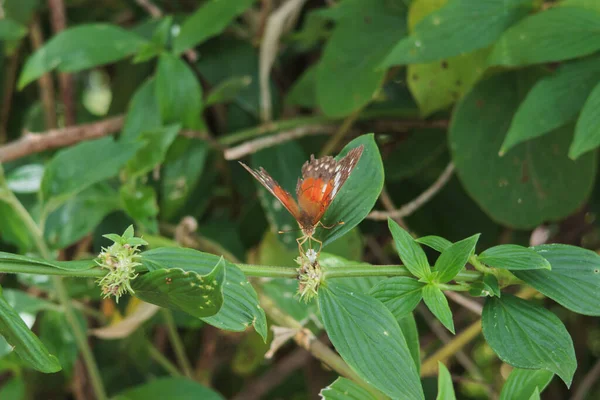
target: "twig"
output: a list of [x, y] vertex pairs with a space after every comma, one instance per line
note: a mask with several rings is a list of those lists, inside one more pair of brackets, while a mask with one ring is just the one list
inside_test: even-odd
[[2, 109], [0, 115], [0, 143], [5, 143], [7, 140], [7, 128], [11, 110], [14, 86], [18, 70], [20, 50], [20, 46], [17, 46], [14, 52], [10, 57], [9, 64], [7, 68], [4, 83], [4, 91], [2, 99]]
[[46, 150], [68, 146], [82, 141], [95, 139], [118, 132], [123, 126], [123, 116], [118, 116], [98, 122], [59, 129], [52, 129], [41, 134], [27, 133], [20, 139], [0, 147], [0, 162], [12, 161], [30, 154], [37, 153]]
[[292, 373], [304, 365], [310, 358], [310, 354], [304, 348], [297, 348], [257, 379], [244, 386], [240, 392], [231, 400], [255, 400], [262, 399], [272, 389], [276, 387], [280, 384]]
[[323, 147], [320, 153], [321, 156], [329, 155], [330, 153], [334, 151], [352, 126], [358, 119], [363, 108], [360, 108], [347, 117], [342, 124], [338, 130], [331, 138]]
[[579, 385], [575, 393], [571, 398], [571, 400], [583, 400], [594, 384], [600, 377], [600, 359], [594, 365], [591, 370], [587, 373]]
[[399, 210], [389, 211], [373, 211], [366, 217], [369, 219], [381, 221], [385, 220], [389, 217], [394, 218], [401, 217], [399, 218], [405, 217], [410, 215], [427, 202], [442, 189], [452, 176], [454, 171], [454, 163], [449, 163], [445, 170], [435, 182], [426, 190], [411, 202], [404, 205]]
[[462, 306], [476, 314], [480, 316], [482, 315], [483, 308], [481, 304], [462, 295], [458, 293], [451, 291], [446, 291], [445, 293], [447, 297], [454, 301], [456, 303]]
[[[397, 209], [394, 203], [390, 196], [386, 186], [384, 185], [381, 192], [379, 199], [385, 208], [388, 212], [392, 212]], [[403, 218], [399, 216], [391, 217], [396, 222], [403, 228], [408, 231], [410, 231], [406, 223]]]
[[247, 155], [254, 153], [265, 148], [271, 147], [284, 142], [300, 138], [305, 136], [332, 133], [338, 128], [334, 125], [304, 125], [269, 136], [255, 139], [225, 150], [224, 154], [225, 160], [234, 160], [242, 158]]
[[[48, 128], [53, 129], [57, 127], [57, 123], [55, 99], [55, 91], [53, 82], [50, 73], [45, 73], [39, 78], [38, 83], [44, 114], [45, 126]], [[30, 28], [30, 39], [33, 50], [37, 50], [43, 47], [43, 36], [40, 22], [38, 16], [34, 14]]]
[[299, 12], [306, 0], [288, 0], [269, 16], [260, 49], [259, 68], [260, 101], [261, 105], [261, 118], [263, 122], [272, 121], [272, 109], [270, 87], [270, 72], [278, 51], [280, 38], [283, 33], [292, 26], [297, 19]]
[[[59, 83], [62, 101], [64, 108], [65, 126], [72, 126], [76, 124], [76, 119], [74, 93], [75, 92], [74, 88], [73, 75], [63, 72], [58, 73]], [[64, 0], [47, 0], [51, 18], [51, 23], [54, 34], [57, 34], [66, 29], [66, 18]]]

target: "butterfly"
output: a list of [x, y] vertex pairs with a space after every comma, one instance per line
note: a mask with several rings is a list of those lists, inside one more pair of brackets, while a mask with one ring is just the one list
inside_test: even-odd
[[308, 239], [310, 248], [311, 240], [319, 243], [322, 249], [322, 242], [314, 237], [315, 230], [320, 224], [323, 228], [330, 229], [339, 224], [343, 224], [343, 220], [332, 226], [326, 226], [320, 221], [357, 164], [365, 147], [362, 145], [349, 151], [347, 155], [338, 161], [329, 156], [316, 159], [311, 155], [310, 160], [304, 163], [301, 171], [303, 176], [298, 179], [296, 190], [297, 201], [274, 180], [262, 167], [257, 170], [252, 169], [240, 161], [240, 164], [274, 196], [275, 196], [297, 221], [304, 236], [297, 239], [300, 252], [302, 253], [302, 246]]

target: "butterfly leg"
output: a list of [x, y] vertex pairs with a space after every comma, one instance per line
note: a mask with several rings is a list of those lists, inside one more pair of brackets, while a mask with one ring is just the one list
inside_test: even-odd
[[303, 250], [303, 244], [307, 241], [309, 237], [307, 236], [303, 236], [301, 237], [296, 239], [296, 240], [298, 244], [299, 254], [301, 255], [305, 253]]
[[328, 226], [324, 225], [320, 220], [318, 224], [318, 225], [322, 226], [325, 229], [331, 229], [339, 225], [343, 225], [344, 223], [344, 221], [340, 221], [332, 225]]

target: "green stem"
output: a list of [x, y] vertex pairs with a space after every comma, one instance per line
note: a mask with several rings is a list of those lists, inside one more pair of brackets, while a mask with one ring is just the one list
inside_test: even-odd
[[171, 312], [170, 310], [166, 309], [161, 309], [168, 332], [169, 338], [173, 347], [178, 363], [184, 374], [184, 375], [190, 379], [193, 379], [193, 376], [191, 364], [185, 352], [185, 348], [181, 339], [177, 331], [177, 328]]
[[171, 376], [176, 377], [182, 376], [180, 372], [175, 365], [156, 348], [152, 343], [148, 341], [148, 350], [151, 357], [168, 372]]
[[437, 285], [439, 289], [446, 291], [468, 291], [469, 287], [463, 285], [459, 285], [445, 284], [438, 283]]
[[[89, 374], [89, 376], [95, 395], [98, 400], [108, 400], [100, 375], [99, 370], [88, 342], [85, 333], [81, 327], [71, 304], [71, 300], [60, 276], [53, 276], [53, 284], [59, 300], [76, 341]], [[23, 206], [13, 193], [5, 186], [0, 189], [2, 192], [2, 200], [10, 205], [30, 232], [35, 245], [41, 256], [45, 259], [51, 260], [51, 253], [46, 244], [42, 232], [27, 210]]]
[[235, 264], [247, 276], [267, 277], [280, 278], [298, 278], [298, 272], [296, 268], [290, 267], [272, 266], [268, 266], [245, 264]]
[[[382, 265], [380, 266], [345, 266], [326, 269], [323, 274], [324, 279], [337, 278], [361, 277], [370, 276], [403, 276], [412, 277], [413, 275], [404, 266], [398, 265]], [[481, 273], [474, 271], [461, 271], [454, 279], [457, 281], [465, 281], [467, 282], [477, 280], [481, 275]]]
[[492, 268], [485, 266], [482, 262], [478, 260], [477, 255], [473, 254], [473, 255], [469, 257], [469, 263], [477, 270], [484, 274], [491, 274], [496, 275], [496, 270]]

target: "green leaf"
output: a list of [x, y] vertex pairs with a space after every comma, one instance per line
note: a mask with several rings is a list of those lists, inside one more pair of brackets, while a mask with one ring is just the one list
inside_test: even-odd
[[600, 12], [579, 7], [553, 7], [546, 10], [527, 17], [505, 32], [495, 45], [489, 60], [490, 65], [497, 65], [516, 66], [563, 60], [590, 54], [600, 49], [600, 40], [597, 35], [598, 26], [600, 26]]
[[438, 392], [436, 400], [456, 400], [456, 396], [454, 390], [452, 380], [450, 373], [446, 367], [442, 362], [438, 361]]
[[170, 38], [173, 24], [173, 16], [166, 16], [156, 23], [156, 27], [149, 42], [142, 47], [136, 55], [133, 62], [136, 63], [147, 61], [161, 54], [165, 49]]
[[412, 312], [422, 299], [422, 289], [424, 284], [414, 279], [406, 277], [393, 277], [381, 281], [370, 290], [369, 294], [384, 304], [392, 313], [397, 320]]
[[543, 369], [536, 370], [515, 368], [513, 369], [505, 383], [500, 394], [500, 400], [525, 399], [529, 398], [537, 388], [541, 393], [550, 382], [554, 376], [554, 373]]
[[35, 193], [39, 191], [44, 171], [44, 166], [39, 164], [28, 164], [17, 168], [10, 172], [6, 177], [6, 183], [9, 189], [15, 193]]
[[431, 274], [428, 260], [426, 254], [420, 246], [407, 231], [402, 228], [394, 221], [390, 218], [388, 218], [388, 226], [393, 238], [395, 247], [405, 267], [415, 276], [419, 278], [427, 277]]
[[[58, 359], [63, 369], [63, 373], [70, 377], [72, 376], [74, 366], [79, 354], [79, 350], [71, 327], [67, 321], [64, 313], [57, 311], [48, 311], [41, 315], [39, 326], [39, 338]], [[84, 332], [88, 329], [85, 318], [79, 310], [75, 310], [78, 322]]]
[[545, 134], [565, 124], [574, 119], [583, 106], [586, 99], [600, 78], [600, 56], [595, 56], [561, 65], [554, 74], [538, 81], [534, 87], [530, 90], [525, 99], [520, 105], [512, 121], [508, 132], [500, 150], [501, 155], [505, 153], [517, 144]]
[[452, 245], [452, 242], [442, 237], [433, 235], [426, 236], [415, 239], [416, 242], [423, 244], [441, 253]]
[[235, 99], [241, 90], [245, 89], [252, 83], [252, 79], [249, 75], [232, 77], [218, 84], [208, 95], [205, 101], [205, 105], [208, 106], [216, 104], [229, 102]]
[[[252, 286], [247, 280], [244, 274], [232, 263], [225, 261], [226, 273], [225, 282], [223, 289], [224, 303], [218, 314], [207, 318], [203, 318], [204, 321], [220, 329], [235, 331], [243, 331], [253, 324], [255, 329], [266, 341], [267, 333], [267, 326], [265, 314], [259, 304], [257, 295]], [[208, 274], [219, 260], [218, 256], [197, 251], [192, 249], [164, 247], [142, 253], [142, 263], [151, 271], [172, 267], [179, 268], [202, 275]]]
[[110, 178], [116, 176], [120, 170], [139, 148], [141, 144], [115, 142], [111, 136], [96, 140], [83, 142], [71, 147], [59, 151], [47, 165], [41, 185], [41, 190], [44, 201], [51, 202], [54, 207], [81, 191], [94, 184]]
[[350, 291], [342, 286], [329, 283], [318, 290], [318, 304], [326, 331], [331, 341], [344, 360], [367, 382], [391, 397], [406, 399], [425, 399], [416, 368], [401, 330], [390, 311], [379, 301], [369, 296]]
[[377, 397], [367, 390], [356, 383], [346, 378], [338, 377], [332, 384], [321, 390], [319, 394], [323, 400], [377, 400]]
[[476, 244], [479, 238], [480, 234], [477, 234], [457, 242], [453, 244], [449, 247], [442, 251], [435, 264], [434, 269], [437, 274], [435, 280], [441, 283], [445, 283], [453, 279], [465, 266], [469, 258], [474, 252]]
[[[0, 252], [0, 264], [3, 268], [16, 270], [15, 272], [27, 273], [36, 267], [56, 268], [64, 270], [75, 271], [82, 271], [90, 269], [96, 266], [95, 262], [91, 260], [63, 261], [51, 261], [30, 257], [4, 252]], [[33, 272], [38, 274], [40, 272]]]
[[121, 207], [117, 192], [109, 185], [105, 183], [101, 183], [90, 187], [68, 200], [53, 212], [49, 214], [44, 227], [44, 236], [51, 247], [55, 249], [63, 249], [75, 243], [93, 231], [107, 215]]
[[138, 150], [134, 157], [129, 160], [126, 167], [126, 171], [129, 178], [135, 178], [146, 174], [154, 169], [158, 164], [162, 163], [170, 146], [176, 138], [180, 128], [180, 125], [171, 125], [163, 128], [147, 131], [142, 133], [139, 140], [143, 143], [142, 147]]
[[158, 102], [161, 116], [164, 124], [182, 124], [184, 128], [195, 129], [203, 129], [203, 122], [201, 121], [202, 103], [202, 89], [195, 75], [184, 61], [172, 54], [164, 53], [159, 58], [157, 69], [155, 84], [155, 92]]
[[515, 275], [540, 292], [556, 301], [565, 307], [575, 312], [586, 315], [600, 316], [600, 264], [600, 255], [593, 251], [573, 246], [561, 244], [550, 244], [533, 247], [535, 251], [546, 259], [552, 266], [552, 270], [512, 271]]
[[22, 376], [14, 376], [11, 378], [9, 378], [5, 381], [0, 389], [0, 398], [5, 399], [10, 399], [21, 400], [26, 399], [26, 389], [24, 379]]
[[430, 14], [417, 24], [410, 36], [399, 41], [380, 66], [385, 67], [402, 64], [431, 62], [463, 54], [486, 47], [495, 42], [508, 27], [528, 14], [532, 8], [533, 0], [491, 0], [473, 3], [469, 0], [453, 0], [439, 10]]
[[534, 369], [545, 369], [556, 373], [569, 387], [577, 365], [572, 339], [560, 319], [550, 311], [519, 298], [505, 293], [501, 298], [493, 297], [487, 298], [482, 315], [482, 328], [485, 339], [502, 361], [519, 368]]
[[533, 392], [529, 399], [530, 400], [539, 400], [541, 399], [540, 394], [540, 392], [538, 388], [536, 387]]
[[511, 270], [520, 270], [551, 269], [551, 264], [541, 255], [532, 249], [517, 245], [509, 244], [493, 246], [477, 256], [478, 260], [486, 264], [495, 268], [501, 268]]
[[238, 0], [233, 2], [217, 0], [211, 0], [206, 2], [200, 7], [188, 18], [182, 23], [180, 32], [174, 37], [173, 50], [177, 55], [187, 50], [222, 32], [235, 18], [241, 14], [253, 4], [255, 0]]
[[195, 400], [199, 399], [206, 400], [225, 400], [220, 394], [196, 382], [185, 378], [173, 377], [171, 378], [159, 378], [126, 390], [117, 395], [115, 400], [161, 400], [170, 398], [181, 400]]
[[402, 3], [379, 0], [364, 1], [360, 0], [349, 0], [341, 4], [341, 18], [337, 21], [336, 26], [326, 45], [317, 70], [317, 101], [322, 111], [328, 116], [341, 117], [349, 114], [370, 103], [382, 85], [386, 71], [376, 68], [398, 39], [406, 34], [406, 8]]
[[451, 332], [455, 334], [454, 324], [452, 317], [452, 312], [445, 296], [441, 290], [434, 284], [429, 284], [423, 287], [423, 300], [429, 309], [440, 322]]
[[122, 185], [119, 192], [124, 208], [128, 215], [138, 223], [151, 232], [155, 232], [157, 228], [156, 218], [159, 212], [155, 191], [153, 187], [139, 184], [133, 185]]
[[27, 59], [19, 78], [18, 86], [20, 90], [31, 82], [36, 80], [44, 74], [56, 68], [62, 72], [75, 72], [101, 65], [111, 63], [127, 57], [138, 51], [145, 42], [141, 37], [114, 25], [104, 24], [86, 24], [64, 30], [51, 38], [46, 44]]
[[155, 78], [150, 78], [137, 89], [129, 105], [120, 138], [120, 141], [127, 143], [134, 142], [142, 133], [158, 129], [162, 127], [162, 121], [160, 113], [158, 98], [156, 97]]
[[398, 323], [401, 329], [406, 341], [417, 370], [417, 373], [420, 375], [421, 364], [420, 355], [419, 333], [413, 313], [411, 313], [398, 320]]
[[308, 67], [300, 77], [294, 83], [288, 92], [285, 99], [285, 104], [295, 105], [308, 108], [312, 108], [317, 106], [316, 82], [317, 76], [318, 64], [315, 64]]
[[151, 271], [136, 278], [132, 283], [132, 287], [135, 291], [134, 295], [143, 301], [174, 310], [180, 310], [199, 318], [205, 318], [216, 314], [220, 309], [223, 303], [223, 286], [226, 274], [224, 259], [221, 259], [209, 274], [201, 275], [193, 271], [184, 270], [175, 266], [170, 268]]
[[497, 154], [520, 99], [519, 88], [526, 77], [520, 74], [505, 73], [479, 83], [459, 104], [454, 113], [449, 133], [449, 143], [458, 176], [467, 192], [490, 217], [499, 223], [521, 229], [532, 228], [543, 222], [555, 220], [565, 217], [578, 208], [589, 194], [594, 180], [596, 160], [592, 153], [574, 162], [565, 155], [571, 139], [571, 129], [567, 127], [515, 147], [508, 156], [499, 158]]
[[0, 333], [13, 348], [16, 354], [30, 367], [42, 372], [47, 373], [58, 372], [61, 368], [60, 363], [56, 357], [50, 354], [38, 337], [33, 334], [19, 315], [8, 303], [2, 295], [2, 291], [0, 288]]
[[17, 22], [8, 18], [2, 18], [0, 21], [0, 40], [5, 41], [18, 40], [24, 36], [27, 32], [27, 27], [23, 26]]
[[581, 156], [582, 154], [594, 149], [600, 145], [600, 114], [596, 111], [600, 109], [600, 83], [598, 83], [587, 98], [576, 124], [575, 135], [569, 149], [569, 157], [574, 160]]
[[338, 161], [352, 149], [363, 145], [364, 149], [361, 158], [347, 180], [338, 193], [322, 219], [323, 225], [330, 226], [343, 221], [344, 225], [337, 225], [331, 229], [324, 229], [317, 233], [317, 237], [322, 240], [325, 247], [357, 226], [368, 214], [375, 204], [383, 187], [384, 179], [384, 172], [380, 154], [373, 134], [366, 134], [360, 136], [348, 143], [336, 157]]

